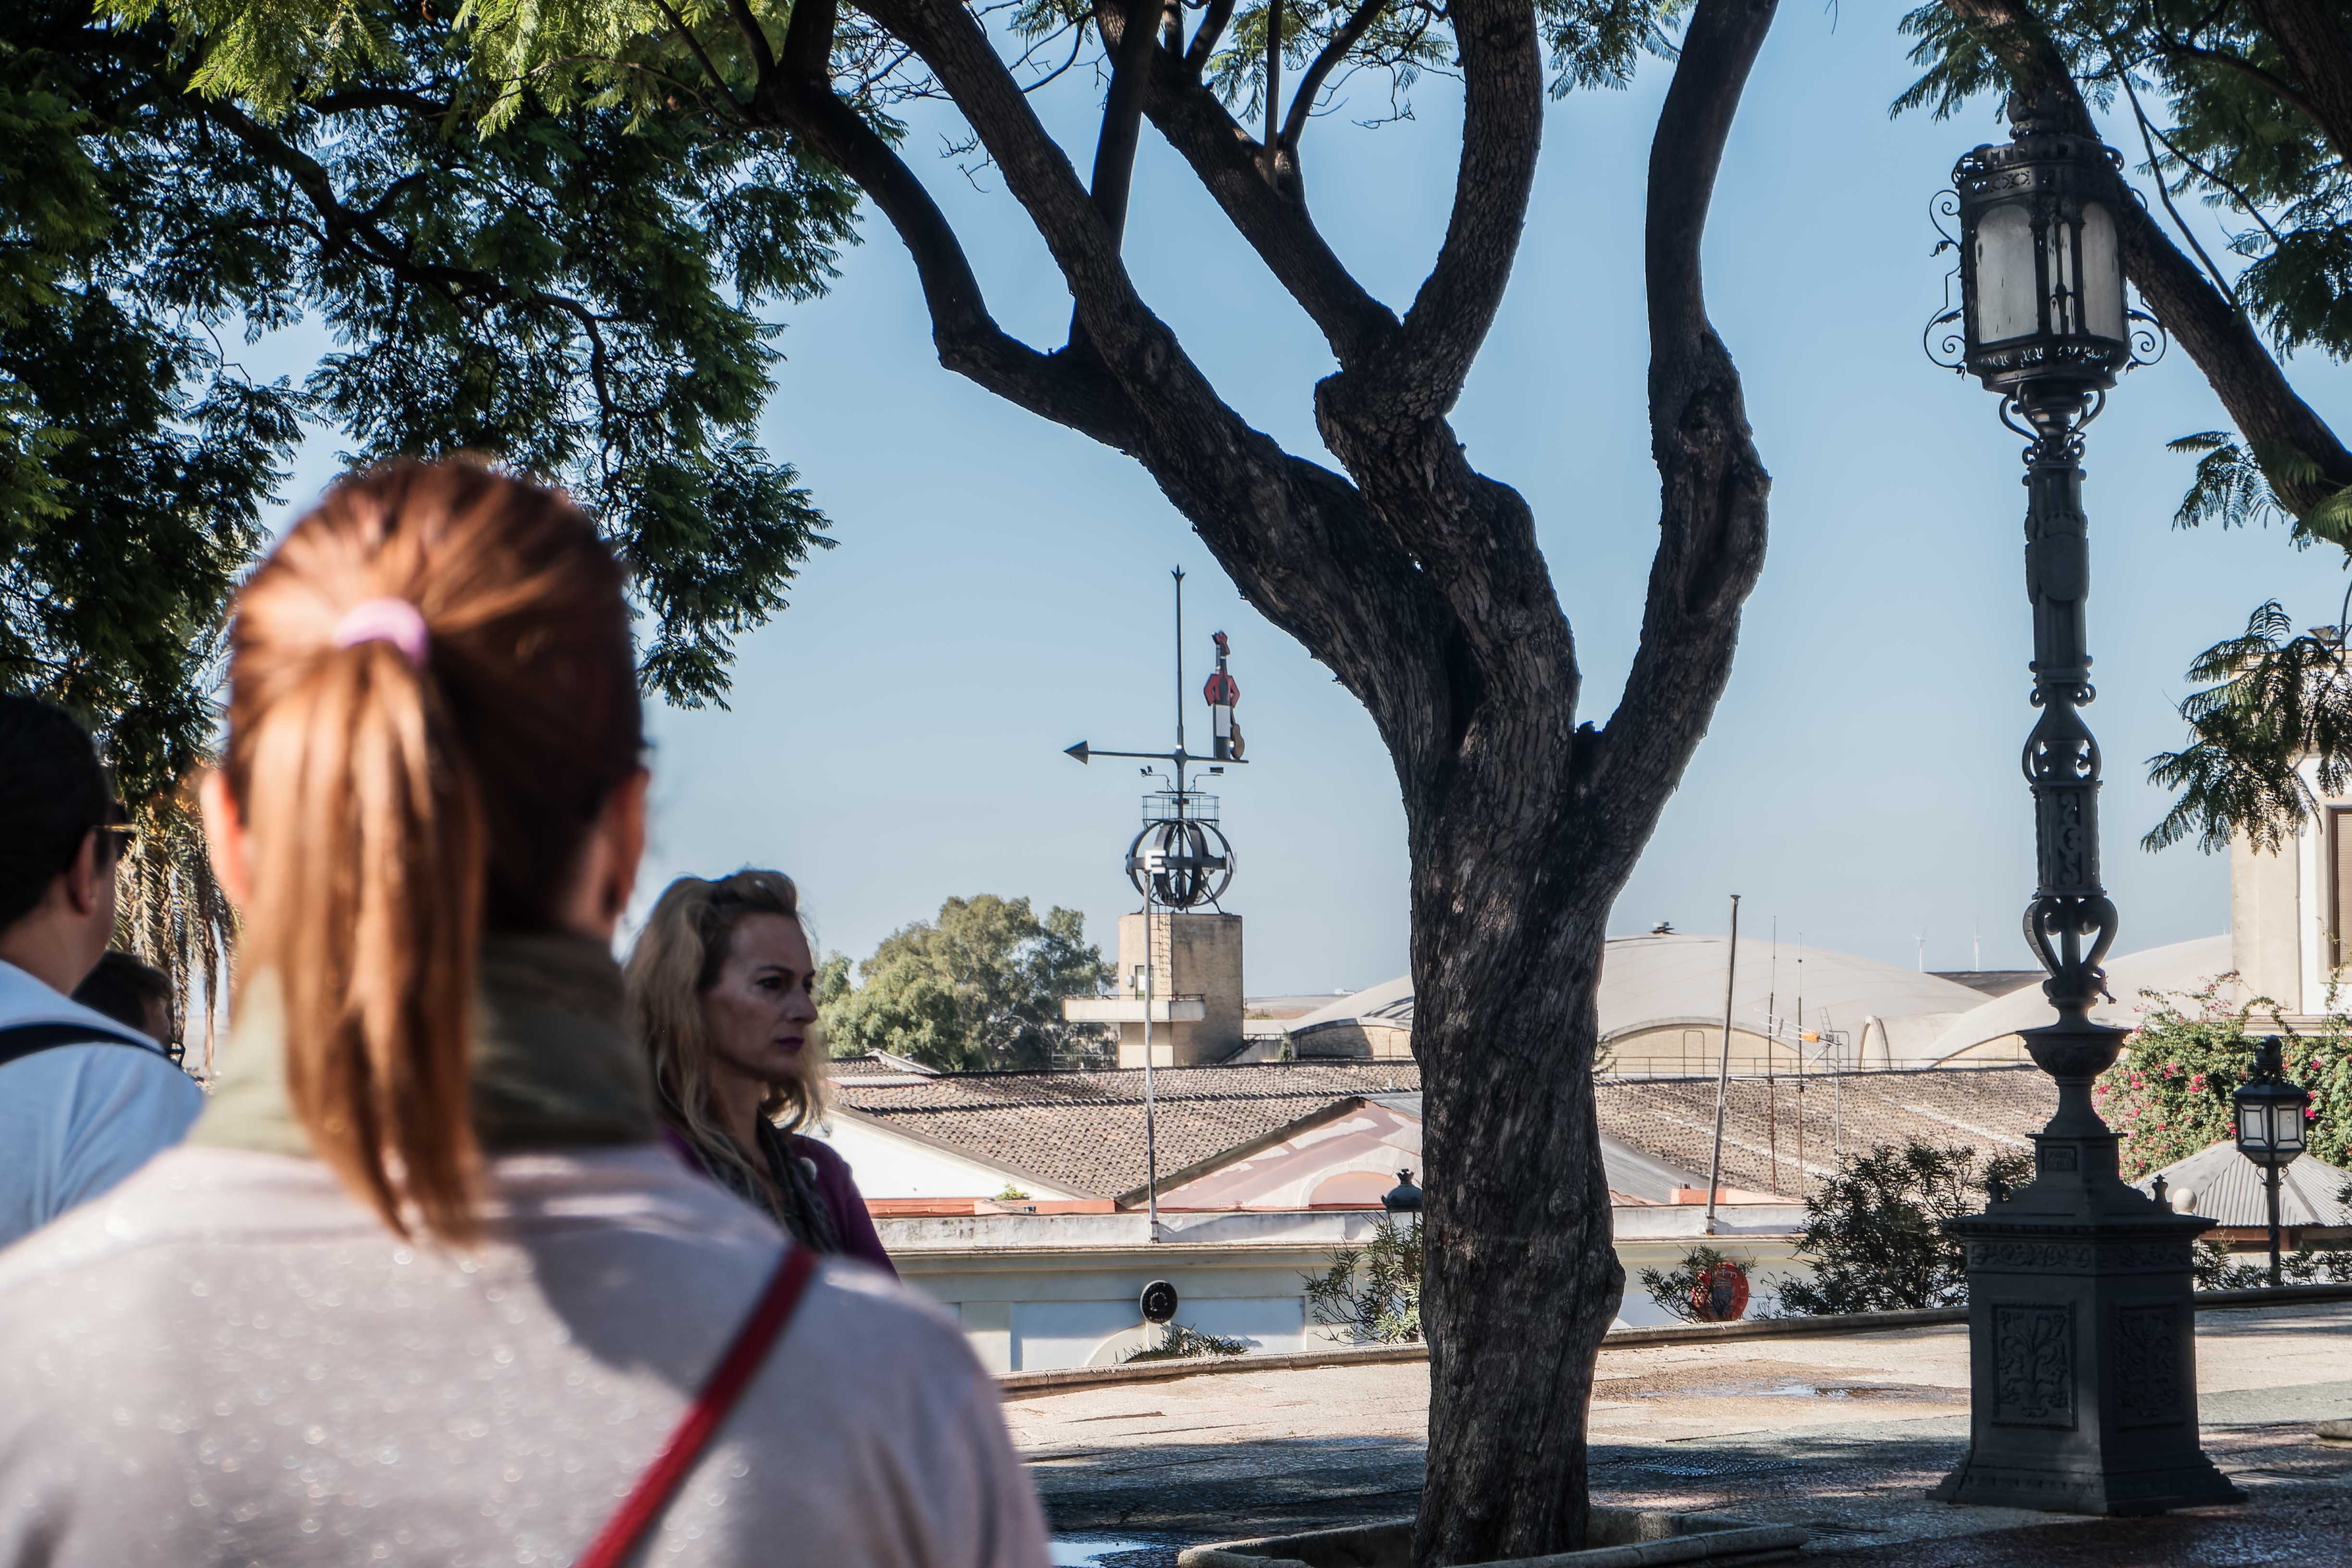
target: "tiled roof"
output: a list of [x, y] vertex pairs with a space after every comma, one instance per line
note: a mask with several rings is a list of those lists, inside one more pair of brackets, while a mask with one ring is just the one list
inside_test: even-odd
[[[947, 1074], [914, 1081], [836, 1080], [835, 1103], [873, 1120], [1029, 1173], [1064, 1191], [1113, 1197], [1142, 1187], [1146, 1180], [1143, 1072], [1127, 1071]], [[1171, 1174], [1361, 1096], [1420, 1090], [1420, 1068], [1411, 1061], [1361, 1060], [1160, 1068], [1153, 1072], [1159, 1172], [1164, 1184]]]
[[[1727, 1102], [1722, 1185], [1794, 1195], [1799, 1192], [1800, 1111], [1806, 1186], [1834, 1172], [1838, 1153], [1915, 1138], [1940, 1146], [1971, 1146], [1980, 1157], [2004, 1150], [2024, 1151], [2055, 1109], [2055, 1085], [2035, 1067], [2023, 1066], [1859, 1073], [1732, 1081]], [[841, 1079], [835, 1088], [837, 1103], [872, 1120], [1032, 1175], [1064, 1191], [1118, 1197], [1145, 1184], [1143, 1073], [1132, 1069]], [[1156, 1070], [1158, 1162], [1162, 1180], [1361, 1096], [1398, 1106], [1422, 1089], [1419, 1066], [1409, 1060], [1322, 1060]], [[1595, 1089], [1601, 1131], [1703, 1184], [1709, 1162], [1716, 1090], [1712, 1079], [1597, 1081]]]
[[[1721, 1184], [1793, 1195], [1835, 1171], [1838, 1153], [1916, 1140], [1942, 1147], [1970, 1146], [1979, 1159], [2002, 1151], [2031, 1152], [2030, 1134], [2040, 1131], [2056, 1109], [2056, 1085], [2036, 1067], [2014, 1066], [1733, 1079], [1727, 1097]], [[1601, 1081], [1595, 1085], [1601, 1131], [1664, 1163], [1695, 1173], [1703, 1186], [1710, 1158], [1717, 1087], [1711, 1079]], [[1801, 1146], [1805, 1181], [1798, 1175]]]

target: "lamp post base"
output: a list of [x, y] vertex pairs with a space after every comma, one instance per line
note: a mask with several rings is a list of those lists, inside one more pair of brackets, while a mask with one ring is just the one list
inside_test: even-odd
[[1967, 1244], [1971, 1370], [1971, 1444], [1967, 1457], [1928, 1496], [1957, 1503], [2112, 1515], [2242, 1501], [2244, 1496], [2201, 1451], [2196, 1400], [2192, 1243], [2216, 1222], [2174, 1210], [2120, 1181], [2117, 1138], [2090, 1110], [2091, 1073], [2113, 1059], [2123, 1031], [2063, 1026], [2028, 1032], [2028, 1045], [2061, 1082], [2061, 1111], [2036, 1139], [2036, 1180], [1978, 1215], [1945, 1223], [1944, 1233]]

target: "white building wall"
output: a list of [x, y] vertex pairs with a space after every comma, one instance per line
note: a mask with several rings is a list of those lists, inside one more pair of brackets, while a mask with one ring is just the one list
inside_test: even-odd
[[1041, 1184], [1034, 1179], [905, 1138], [849, 1113], [835, 1111], [826, 1128], [813, 1130], [811, 1134], [830, 1144], [846, 1162], [861, 1194], [868, 1198], [992, 1197], [1013, 1184], [1034, 1198], [1066, 1199], [1083, 1195]]
[[[1249, 1340], [1258, 1354], [1297, 1351], [1333, 1342], [1332, 1331], [1308, 1321], [1304, 1300], [1305, 1279], [1328, 1268], [1334, 1247], [1360, 1243], [1378, 1222], [1377, 1214], [1328, 1210], [1165, 1216], [1160, 1242], [1153, 1244], [1143, 1215], [998, 1215], [879, 1221], [881, 1235], [907, 1284], [955, 1311], [982, 1364], [993, 1371], [1034, 1371], [1116, 1363], [1157, 1335], [1141, 1319], [1138, 1299], [1147, 1282], [1164, 1279], [1179, 1291], [1178, 1322], [1202, 1331]], [[1693, 1206], [1617, 1208], [1617, 1248], [1629, 1285], [1616, 1324], [1637, 1327], [1674, 1321], [1638, 1283], [1641, 1268], [1671, 1269], [1701, 1241], [1702, 1209]], [[1794, 1205], [1732, 1207], [1714, 1244], [1751, 1265], [1751, 1315], [1772, 1305], [1776, 1279], [1805, 1271], [1792, 1254], [1803, 1211]]]

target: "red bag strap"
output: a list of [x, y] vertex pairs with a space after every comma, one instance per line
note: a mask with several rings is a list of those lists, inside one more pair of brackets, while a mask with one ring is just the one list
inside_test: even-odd
[[817, 1254], [796, 1243], [791, 1247], [725, 1354], [660, 1452], [577, 1563], [576, 1568], [621, 1568], [652, 1528], [718, 1428], [721, 1426], [793, 1316], [816, 1268]]

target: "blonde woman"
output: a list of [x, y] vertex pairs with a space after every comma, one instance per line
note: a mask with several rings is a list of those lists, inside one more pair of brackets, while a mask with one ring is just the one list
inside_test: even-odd
[[660, 1114], [674, 1144], [701, 1170], [772, 1217], [793, 1237], [820, 1253], [841, 1254], [894, 1270], [845, 1163], [828, 1145], [799, 1132], [823, 1111], [824, 1058], [815, 1033], [814, 954], [799, 914], [795, 885], [781, 872], [746, 868], [717, 880], [681, 877], [664, 889], [633, 950], [625, 970], [630, 1022], [650, 1064]]

